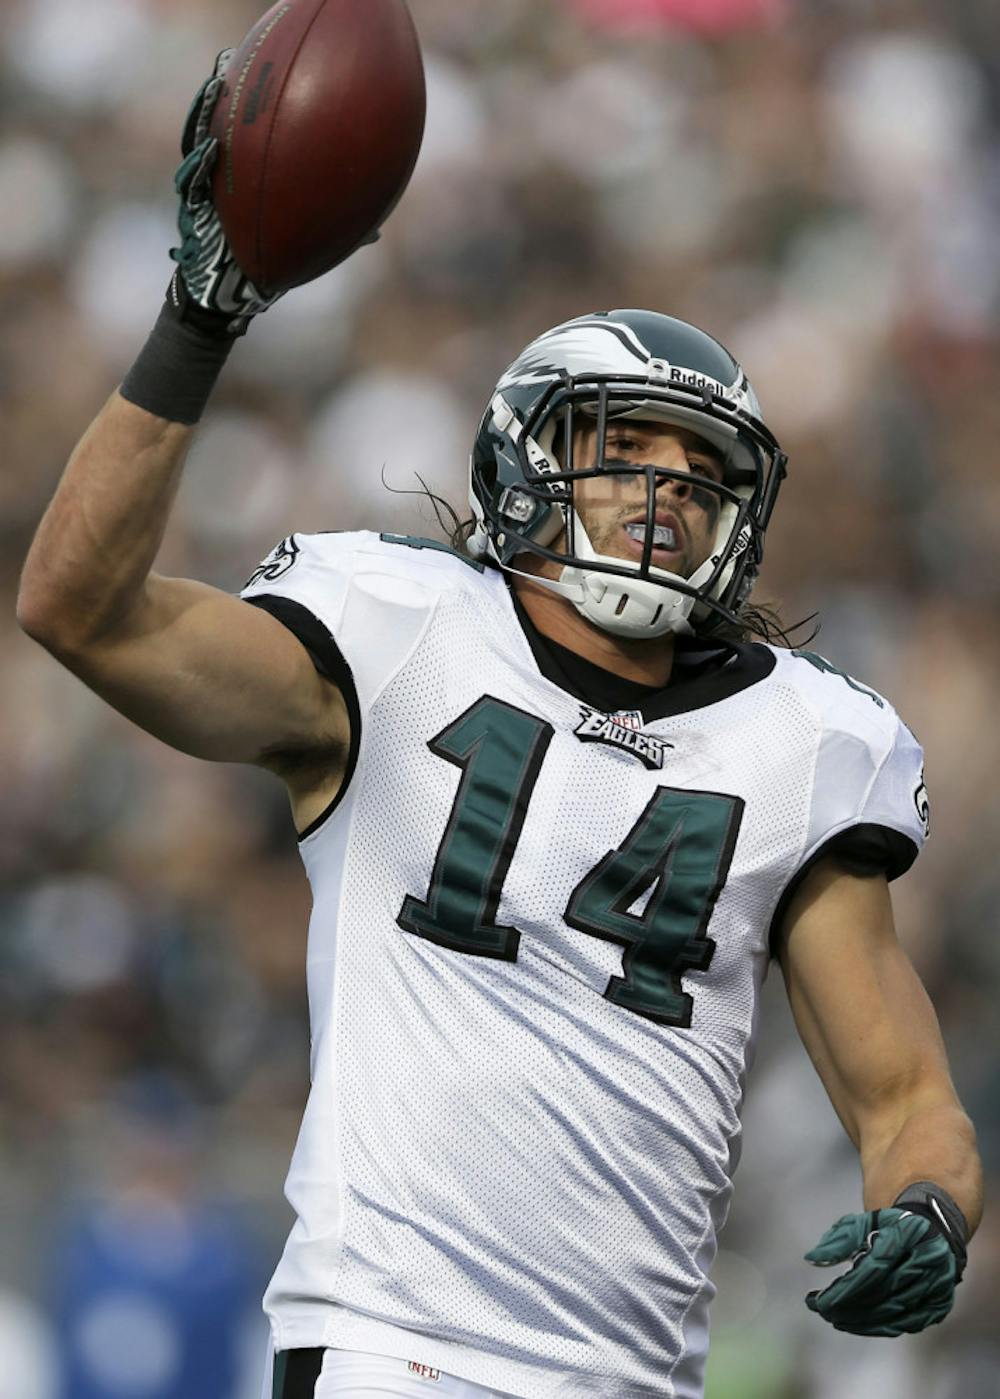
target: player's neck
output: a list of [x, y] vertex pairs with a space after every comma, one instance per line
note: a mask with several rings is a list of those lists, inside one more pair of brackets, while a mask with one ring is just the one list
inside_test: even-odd
[[584, 659], [625, 679], [653, 686], [665, 686], [669, 680], [673, 663], [674, 637], [670, 635], [648, 641], [633, 641], [607, 633], [587, 621], [568, 600], [522, 576], [513, 575], [511, 581], [519, 601], [533, 624], [543, 636], [571, 650]]

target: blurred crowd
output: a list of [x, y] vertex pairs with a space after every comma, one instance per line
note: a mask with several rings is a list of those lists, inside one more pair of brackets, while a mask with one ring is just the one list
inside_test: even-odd
[[[273, 544], [292, 529], [381, 528], [437, 534], [418, 475], [465, 514], [465, 464], [478, 417], [501, 368], [544, 327], [600, 307], [649, 306], [701, 324], [742, 358], [791, 461], [759, 592], [791, 623], [818, 610], [823, 628], [812, 646], [890, 697], [926, 747], [933, 839], [895, 891], [900, 931], [940, 1014], [959, 1091], [978, 1128], [989, 1177], [1000, 1175], [1000, 912], [997, 688], [1000, 677], [1000, 472], [1000, 11], [983, 0], [410, 0], [427, 54], [430, 117], [418, 172], [379, 244], [277, 305], [234, 352], [197, 442], [159, 566], [235, 591]], [[133, 359], [158, 310], [175, 241], [172, 179], [182, 115], [218, 49], [239, 41], [263, 0], [10, 0], [0, 9], [0, 547], [3, 723], [0, 727], [0, 1399], [256, 1399], [264, 1340], [258, 1297], [291, 1220], [279, 1193], [308, 1083], [304, 942], [309, 900], [281, 787], [262, 773], [205, 765], [173, 753], [119, 719], [15, 628], [13, 592], [30, 537], [74, 442]], [[720, 1252], [708, 1399], [994, 1399], [1000, 1391], [1000, 1227], [988, 1212], [949, 1322], [915, 1339], [864, 1342], [829, 1330], [801, 1302], [815, 1280], [800, 1256], [836, 1216], [860, 1207], [858, 1163], [794, 1034], [776, 969], [767, 984], [735, 1206]]]

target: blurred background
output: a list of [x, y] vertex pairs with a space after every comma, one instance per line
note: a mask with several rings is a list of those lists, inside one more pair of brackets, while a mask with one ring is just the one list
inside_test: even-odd
[[[272, 310], [235, 351], [196, 446], [160, 566], [235, 590], [275, 542], [291, 530], [368, 527], [436, 533], [432, 514], [408, 492], [419, 473], [464, 514], [465, 462], [478, 416], [501, 368], [544, 327], [596, 308], [645, 305], [698, 322], [742, 358], [791, 461], [760, 590], [791, 621], [820, 610], [819, 650], [890, 697], [926, 747], [933, 840], [895, 892], [901, 935], [933, 997], [994, 1186], [1000, 1165], [1000, 892], [997, 705], [1000, 581], [1000, 11], [982, 0], [411, 0], [429, 64], [429, 127], [416, 178], [380, 243]], [[0, 1399], [257, 1399], [264, 1338], [258, 1299], [291, 1221], [280, 1191], [307, 1087], [308, 1039], [303, 972], [308, 893], [280, 785], [260, 773], [205, 765], [172, 753], [116, 717], [15, 628], [14, 587], [30, 538], [72, 445], [129, 365], [154, 319], [170, 269], [178, 132], [191, 96], [219, 48], [237, 42], [264, 6], [252, 0], [6, 0], [0, 13], [0, 519], [2, 718], [0, 729]], [[950, 1321], [917, 1338], [870, 1342], [837, 1334], [806, 1312], [801, 1297], [816, 1279], [800, 1257], [837, 1215], [860, 1207], [858, 1163], [794, 1034], [776, 971], [767, 984], [734, 1210], [720, 1252], [708, 1399], [995, 1399], [1000, 1392], [1000, 1227], [987, 1214]]]

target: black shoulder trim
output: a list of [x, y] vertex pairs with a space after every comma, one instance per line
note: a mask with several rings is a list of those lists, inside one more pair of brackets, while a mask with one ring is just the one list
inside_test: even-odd
[[905, 873], [913, 864], [919, 852], [915, 843], [908, 837], [895, 829], [874, 823], [860, 823], [834, 835], [821, 846], [795, 874], [782, 894], [772, 919], [769, 936], [770, 956], [776, 956], [784, 918], [792, 898], [806, 875], [822, 859], [830, 857], [846, 872], [861, 877], [884, 875], [890, 882]]
[[269, 613], [293, 633], [308, 652], [318, 672], [339, 685], [345, 673], [353, 683], [347, 664], [328, 629], [307, 607], [291, 599], [279, 595], [261, 594], [242, 600]]
[[328, 806], [298, 837], [300, 843], [320, 828], [341, 802], [353, 777], [359, 755], [362, 724], [360, 706], [352, 673], [346, 660], [328, 628], [305, 606], [291, 599], [276, 595], [262, 594], [242, 600], [267, 612], [293, 633], [308, 652], [318, 672], [337, 686], [343, 696], [348, 713], [350, 726], [349, 750], [343, 781], [337, 795]]

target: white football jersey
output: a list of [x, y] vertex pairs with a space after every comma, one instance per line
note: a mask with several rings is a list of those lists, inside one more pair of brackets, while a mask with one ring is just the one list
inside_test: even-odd
[[265, 1299], [278, 1350], [327, 1345], [401, 1358], [529, 1399], [694, 1399], [702, 1393], [716, 1237], [729, 1207], [745, 1074], [751, 1062], [773, 917], [797, 876], [838, 837], [890, 850], [889, 874], [906, 869], [925, 837], [920, 748], [886, 701], [813, 656], [747, 644], [709, 680], [666, 688], [660, 716], [598, 714], [541, 674], [502, 577], [427, 541], [348, 533], [292, 536], [259, 567], [244, 592], [297, 629], [320, 663], [330, 635], [353, 676], [361, 750], [343, 797], [300, 840], [314, 899], [308, 950], [312, 1086], [286, 1189], [298, 1217]]

